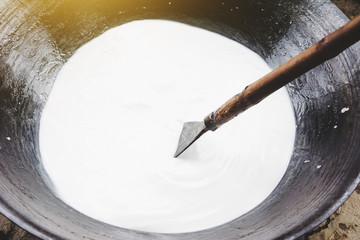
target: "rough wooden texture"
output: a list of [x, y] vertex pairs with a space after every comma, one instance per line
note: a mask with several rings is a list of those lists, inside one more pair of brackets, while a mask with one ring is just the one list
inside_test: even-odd
[[0, 213], [0, 240], [36, 240], [40, 239], [36, 237], [27, 232], [16, 225], [2, 215]]
[[325, 37], [315, 44], [256, 81], [248, 86], [240, 93], [234, 96], [230, 99], [214, 112], [209, 115], [205, 120], [205, 121], [210, 123], [205, 125], [210, 127], [211, 130], [215, 129], [227, 122], [246, 110], [255, 105], [271, 94], [311, 69], [338, 55], [353, 44], [360, 40], [360, 16], [353, 19], [345, 25]]

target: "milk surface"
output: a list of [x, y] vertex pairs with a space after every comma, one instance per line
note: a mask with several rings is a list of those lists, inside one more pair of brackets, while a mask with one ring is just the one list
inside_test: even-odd
[[44, 166], [52, 180], [60, 198], [74, 208], [93, 218], [121, 227], [152, 232], [174, 233], [196, 231], [220, 225], [236, 218], [249, 211], [266, 198], [276, 186], [284, 174], [292, 152], [295, 132], [295, 122], [291, 104], [285, 89], [281, 89], [256, 106], [243, 113], [214, 132], [208, 132], [178, 158], [173, 158], [184, 121], [199, 121], [249, 84], [270, 71], [268, 65], [256, 54], [242, 45], [215, 33], [183, 24], [161, 20], [143, 20], [129, 23], [110, 30], [81, 47], [69, 60], [60, 71], [43, 113], [40, 128], [40, 148]]

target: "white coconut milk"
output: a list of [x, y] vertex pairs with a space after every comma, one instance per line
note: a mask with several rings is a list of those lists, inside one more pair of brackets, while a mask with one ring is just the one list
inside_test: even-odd
[[280, 90], [259, 104], [213, 132], [208, 132], [177, 159], [173, 158], [183, 123], [187, 121], [199, 121], [249, 84], [270, 71], [268, 65], [255, 53], [238, 43], [217, 34], [205, 30], [174, 22], [159, 20], [144, 20], [129, 23], [110, 30], [81, 47], [69, 60], [60, 71], [43, 113], [40, 128], [40, 144], [43, 163], [55, 186], [60, 197], [74, 208], [94, 218], [121, 227], [154, 232], [175, 233], [201, 230], [223, 224], [236, 218], [250, 210], [266, 198], [282, 178], [291, 156], [295, 132], [295, 123], [291, 104], [285, 89]]

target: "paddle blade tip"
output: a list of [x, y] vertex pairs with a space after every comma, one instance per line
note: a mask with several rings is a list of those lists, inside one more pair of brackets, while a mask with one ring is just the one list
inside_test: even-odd
[[206, 127], [203, 121], [201, 122], [188, 122], [184, 123], [183, 128], [181, 133], [176, 151], [174, 155], [174, 158], [178, 157], [181, 154], [202, 135], [207, 131]]

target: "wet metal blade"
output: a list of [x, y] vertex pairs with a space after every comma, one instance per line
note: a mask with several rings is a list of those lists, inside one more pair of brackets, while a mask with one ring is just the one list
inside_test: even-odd
[[178, 145], [176, 152], [174, 156], [175, 158], [177, 157], [183, 152], [193, 143], [202, 135], [207, 131], [207, 129], [203, 121], [201, 122], [188, 122], [184, 123], [182, 131], [180, 137]]

